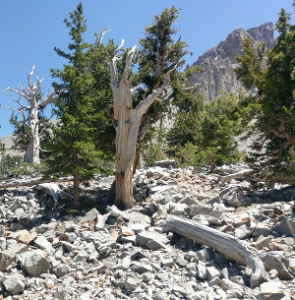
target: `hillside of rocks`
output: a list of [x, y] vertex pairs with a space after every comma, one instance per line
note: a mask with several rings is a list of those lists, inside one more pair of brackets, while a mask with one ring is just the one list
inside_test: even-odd
[[219, 96], [220, 91], [232, 92], [242, 87], [241, 83], [237, 81], [233, 72], [232, 73], [232, 68], [236, 66], [235, 57], [237, 54], [241, 54], [241, 44], [243, 39], [247, 37], [252, 37], [255, 43], [259, 43], [266, 42], [266, 47], [271, 48], [274, 46], [275, 42], [273, 35], [273, 23], [266, 23], [248, 30], [240, 28], [235, 30], [228, 35], [226, 39], [200, 56], [193, 66], [201, 66], [205, 69], [203, 73], [195, 73], [190, 79], [191, 82], [198, 84], [198, 92], [204, 94], [206, 103], [211, 101]]
[[[253, 182], [248, 179], [233, 179], [221, 185], [222, 175], [209, 173], [209, 168], [188, 167], [184, 169], [174, 168], [169, 164], [138, 170], [134, 178], [134, 197], [136, 204], [131, 210], [121, 211], [107, 204], [107, 193], [113, 181], [114, 176], [99, 176], [84, 187], [87, 197], [96, 202], [98, 206], [87, 211], [81, 211], [81, 216], [71, 215], [63, 206], [63, 202], [56, 202], [46, 184], [6, 188], [2, 185], [17, 183], [31, 178], [24, 176], [2, 181], [0, 195], [0, 299], [98, 299], [113, 300], [118, 299], [179, 300], [264, 299], [295, 299], [295, 240], [295, 223], [293, 213], [295, 190], [294, 186], [276, 185], [270, 189], [265, 182]], [[222, 234], [225, 240], [233, 240], [262, 262], [265, 270], [262, 280], [255, 287], [251, 287], [252, 271], [250, 267], [235, 261], [213, 248], [174, 232], [165, 232], [163, 224], [172, 218], [188, 221], [205, 231]], [[71, 182], [57, 183], [61, 191], [70, 192]]]

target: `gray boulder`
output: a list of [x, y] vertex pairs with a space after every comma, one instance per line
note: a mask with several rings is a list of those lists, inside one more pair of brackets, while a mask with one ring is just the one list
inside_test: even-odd
[[149, 242], [150, 246], [151, 247], [155, 248], [151, 250], [156, 250], [156, 246], [155, 246], [157, 243], [159, 246], [158, 250], [162, 245], [168, 243], [169, 241], [165, 236], [160, 234], [160, 233], [154, 231], [154, 232], [147, 231], [143, 231], [139, 233], [138, 233], [136, 238], [136, 242], [140, 245], [145, 246], [147, 246]]
[[37, 237], [34, 241], [34, 245], [39, 248], [43, 250], [46, 250], [52, 253], [54, 252], [54, 251], [50, 242], [48, 242], [46, 238], [44, 236], [41, 236]]
[[290, 237], [294, 237], [295, 235], [295, 221], [288, 218], [283, 218], [280, 222], [275, 225], [274, 230], [280, 233]]
[[225, 189], [219, 194], [219, 199], [225, 203], [231, 206], [238, 207], [241, 205], [240, 201], [238, 200], [237, 193], [232, 189], [234, 188], [230, 187]]
[[7, 251], [1, 251], [0, 254], [0, 271], [5, 271], [8, 266], [12, 263], [15, 257], [15, 253], [9, 250], [5, 250]]
[[34, 277], [38, 277], [40, 274], [45, 273], [49, 270], [50, 270], [50, 265], [49, 263], [44, 256], [41, 250], [31, 250], [33, 251], [23, 253], [18, 255], [17, 256], [17, 260], [20, 264], [21, 267], [29, 276]]
[[22, 278], [19, 274], [13, 274], [15, 275], [8, 276], [4, 282], [3, 283], [3, 284], [7, 291], [8, 291], [14, 295], [15, 295], [19, 294], [23, 292], [25, 288], [25, 284]]
[[59, 265], [54, 268], [53, 267], [53, 272], [57, 277], [61, 277], [67, 274], [71, 271], [70, 267], [64, 264], [61, 264]]
[[280, 251], [270, 251], [272, 252], [263, 253], [259, 255], [260, 258], [264, 264], [266, 270], [276, 269], [278, 272], [278, 277], [281, 279], [285, 280], [289, 280], [293, 279], [294, 276], [290, 273], [288, 269], [289, 265], [289, 261], [284, 257], [284, 252]]

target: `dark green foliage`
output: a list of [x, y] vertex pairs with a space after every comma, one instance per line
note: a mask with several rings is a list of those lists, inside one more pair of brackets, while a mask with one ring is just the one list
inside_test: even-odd
[[193, 145], [191, 142], [187, 142], [184, 147], [179, 144], [175, 147], [175, 157], [177, 160], [178, 164], [185, 166], [188, 165], [194, 165], [194, 161], [198, 150], [198, 146]]
[[265, 49], [264, 45], [255, 46], [251, 40], [247, 39], [243, 42], [243, 55], [237, 56], [236, 61], [240, 64], [240, 68], [234, 69], [237, 76], [244, 84], [246, 88], [256, 87], [259, 95], [248, 98], [251, 105], [255, 105], [257, 110], [255, 127], [258, 136], [257, 141], [252, 147], [256, 150], [266, 149], [262, 155], [256, 153], [254, 157], [256, 159], [260, 156], [267, 157], [270, 164], [279, 164], [282, 162], [292, 161], [294, 159], [295, 131], [295, 120], [294, 91], [295, 83], [294, 79], [295, 53], [295, 27], [290, 24], [290, 17], [283, 8], [276, 26], [276, 28], [279, 34], [276, 45], [271, 49]]
[[150, 167], [154, 166], [155, 162], [161, 160], [162, 160], [165, 158], [164, 154], [158, 144], [152, 143], [151, 143], [145, 151], [145, 154], [143, 158], [145, 167]]
[[16, 170], [21, 163], [23, 159], [22, 157], [18, 156], [13, 156], [7, 155], [4, 153], [2, 154], [1, 165], [1, 177], [5, 177], [15, 172], [13, 171]]
[[173, 127], [169, 130], [167, 134], [168, 152], [167, 152], [169, 156], [175, 156], [177, 150], [178, 152], [180, 147], [184, 147], [187, 142], [191, 142], [195, 146], [201, 139], [200, 125], [198, 121], [198, 114], [203, 108], [203, 95], [198, 94], [190, 96], [195, 102], [183, 101], [179, 101], [178, 110], [175, 116]]
[[[92, 84], [92, 97], [94, 102], [95, 118], [94, 124], [96, 129], [93, 133], [93, 140], [97, 148], [105, 154], [104, 160], [108, 160], [114, 161], [115, 151], [115, 131], [112, 123], [111, 116], [113, 112], [112, 109], [113, 96], [110, 84], [110, 71], [107, 62], [111, 60], [116, 46], [113, 42], [113, 40], [109, 40], [107, 46], [102, 43], [99, 47], [96, 43], [90, 45], [86, 53], [87, 57], [87, 68], [93, 79]], [[118, 66], [123, 69], [123, 64], [119, 61]]]
[[[175, 24], [181, 9], [176, 9], [173, 5], [171, 9], [165, 9], [161, 15], [156, 15], [152, 25], [145, 28], [145, 37], [140, 40], [140, 48], [137, 52], [135, 61], [138, 65], [138, 73], [132, 75], [133, 87], [142, 82], [144, 88], [139, 89], [137, 93], [134, 93], [133, 98], [134, 106], [138, 104], [141, 100], [145, 98], [153, 91], [162, 85], [166, 77], [167, 72], [173, 68], [177, 63], [177, 69], [171, 73], [171, 82], [170, 80], [171, 89], [165, 92], [159, 97], [163, 102], [155, 101], [150, 107], [142, 119], [142, 124], [139, 131], [138, 141], [141, 142], [145, 137], [145, 142], [150, 141], [156, 135], [152, 128], [146, 135], [145, 127], [151, 128], [158, 120], [160, 120], [165, 116], [170, 116], [174, 113], [172, 104], [175, 106], [180, 106], [185, 102], [190, 103], [194, 106], [198, 105], [195, 92], [195, 88], [185, 89], [193, 85], [186, 80], [192, 73], [203, 70], [198, 67], [189, 69], [188, 71], [180, 71], [185, 64], [184, 56], [190, 52], [185, 49], [189, 46], [185, 41], [181, 41], [181, 38], [174, 40], [174, 36], [179, 31]], [[147, 146], [141, 145], [140, 148], [143, 149]]]
[[[47, 143], [47, 147], [53, 152], [51, 156], [46, 163], [48, 167], [46, 174], [58, 177], [72, 174], [74, 177], [74, 197], [75, 205], [79, 205], [79, 181], [91, 178], [94, 173], [104, 171], [98, 166], [102, 160], [108, 158], [97, 147], [96, 139], [100, 133], [104, 131], [108, 121], [102, 108], [105, 104], [101, 105], [100, 99], [105, 99], [106, 95], [110, 95], [105, 87], [101, 85], [101, 81], [105, 83], [110, 79], [106, 69], [104, 66], [106, 58], [107, 50], [104, 49], [100, 52], [96, 52], [93, 46], [83, 42], [83, 34], [86, 30], [86, 21], [84, 20], [82, 4], [80, 3], [77, 8], [77, 10], [70, 14], [70, 22], [66, 18], [64, 22], [70, 29], [70, 34], [72, 41], [67, 48], [72, 52], [68, 54], [55, 47], [55, 50], [59, 56], [66, 58], [69, 64], [64, 66], [64, 70], [51, 70], [53, 77], [59, 79], [59, 83], [54, 83], [54, 88], [58, 96], [55, 104], [57, 109], [53, 110], [59, 119], [57, 126], [53, 130], [53, 136], [51, 141]], [[96, 66], [92, 63], [96, 59]], [[98, 78], [100, 74], [104, 78]]]
[[203, 163], [210, 164], [210, 152], [213, 154], [216, 164], [233, 163], [241, 160], [243, 156], [237, 149], [237, 136], [245, 132], [246, 126], [251, 119], [253, 114], [251, 110], [244, 101], [244, 95], [240, 94], [236, 95], [232, 93], [227, 94], [223, 92], [220, 97], [207, 104], [201, 109], [197, 111], [193, 109], [187, 112], [180, 111], [177, 115], [175, 125], [169, 132], [167, 138], [170, 155], [175, 156], [181, 164], [191, 164], [198, 165]]

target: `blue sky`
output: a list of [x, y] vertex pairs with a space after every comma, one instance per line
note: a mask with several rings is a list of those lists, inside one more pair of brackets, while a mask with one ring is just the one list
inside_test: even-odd
[[[84, 13], [87, 20], [87, 31], [84, 36], [85, 42], [94, 42], [94, 32], [99, 32], [101, 27], [109, 27], [113, 30], [105, 36], [105, 41], [111, 37], [118, 45], [124, 37], [126, 47], [136, 45], [139, 39], [143, 36], [144, 28], [153, 22], [153, 16], [162, 12], [166, 7], [170, 8], [173, 4], [177, 8], [183, 8], [178, 19], [179, 34], [190, 46], [190, 50], [194, 54], [186, 56], [187, 64], [191, 65], [206, 51], [213, 47], [226, 38], [229, 33], [235, 29], [240, 28], [248, 29], [269, 22], [276, 23], [281, 7], [293, 13], [292, 0], [209, 0], [205, 1], [197, 0], [127, 0], [123, 1], [117, 0], [104, 1], [100, 0], [83, 0]], [[58, 56], [53, 50], [55, 46], [65, 51], [70, 41], [67, 29], [63, 21], [77, 6], [80, 1], [74, 0], [0, 0], [1, 7], [0, 12], [0, 38], [1, 42], [0, 55], [0, 103], [6, 106], [18, 107], [2, 90], [8, 86], [18, 88], [17, 78], [26, 88], [27, 84], [27, 74], [31, 71], [32, 65], [36, 65], [36, 72], [40, 78], [44, 78], [43, 84], [45, 93], [51, 89], [52, 80], [50, 76], [50, 68], [61, 68], [67, 62]], [[0, 138], [13, 132], [9, 119], [12, 111], [0, 108]], [[46, 115], [50, 116], [50, 109], [46, 109]]]

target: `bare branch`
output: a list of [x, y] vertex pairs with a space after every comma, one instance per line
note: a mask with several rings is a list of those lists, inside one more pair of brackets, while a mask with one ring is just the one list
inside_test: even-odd
[[153, 49], [153, 47], [149, 41], [148, 46], [152, 54], [156, 56], [157, 59], [161, 59], [161, 57], [159, 51], [159, 46], [157, 43], [157, 51], [156, 53]]
[[138, 85], [131, 89], [130, 90], [131, 93], [138, 90], [139, 89], [144, 85], [142, 83]]
[[278, 130], [273, 128], [270, 129], [271, 132], [276, 136], [280, 138], [284, 138], [288, 140], [291, 143], [289, 144], [295, 145], [295, 139], [288, 133], [285, 125], [285, 121], [283, 120], [281, 120], [281, 124]]
[[184, 88], [184, 90], [190, 90], [197, 87], [197, 86], [201, 84], [198, 83], [195, 83], [195, 84], [189, 87]]
[[35, 65], [32, 66], [32, 70], [28, 75], [28, 85], [30, 90], [34, 89], [33, 88], [33, 85], [31, 80], [31, 76], [35, 73]]
[[52, 90], [52, 92], [48, 95], [46, 99], [45, 99], [40, 103], [38, 104], [38, 108], [41, 109], [45, 108], [48, 104], [54, 102], [56, 98], [55, 96], [56, 94], [54, 90]]
[[[33, 65], [32, 70], [28, 75], [28, 83], [29, 87], [27, 89], [30, 93], [36, 96], [41, 88], [41, 84], [44, 79], [42, 79], [40, 80], [35, 71], [35, 65]], [[34, 75], [37, 81], [36, 83], [33, 83], [31, 79], [31, 75], [32, 76]]]
[[135, 53], [135, 50], [137, 46], [133, 46], [131, 50], [129, 52], [126, 60], [125, 67], [122, 79], [123, 79], [127, 82], [129, 76], [130, 68], [131, 70], [132, 60]]
[[119, 52], [123, 46], [124, 44], [124, 40], [123, 38], [120, 45], [115, 51], [114, 56], [117, 56]]
[[22, 110], [19, 110], [12, 107], [10, 107], [2, 106], [0, 103], [0, 107], [7, 109], [10, 109], [19, 113], [22, 115], [24, 123], [24, 125], [30, 128], [30, 126], [26, 123], [26, 119], [25, 115]]
[[24, 93], [23, 94], [20, 90], [16, 89], [14, 89], [9, 87], [7, 88], [6, 89], [6, 90], [17, 93], [19, 95], [22, 97], [23, 97], [29, 101], [30, 101], [30, 98], [28, 94], [23, 90]]
[[100, 47], [102, 42], [103, 38], [104, 35], [112, 30], [113, 29], [110, 29], [104, 30], [102, 26], [102, 30], [101, 28], [100, 33], [99, 35], [95, 34], [96, 38], [96, 46], [97, 48]]
[[173, 69], [169, 70], [167, 73], [166, 78], [162, 86], [152, 93], [144, 100], [140, 102], [136, 108], [137, 112], [139, 115], [143, 115], [158, 96], [162, 93], [164, 89], [168, 87], [170, 82], [170, 75], [177, 67], [177, 65], [175, 65]]
[[116, 63], [118, 59], [119, 59], [118, 54], [121, 48], [123, 47], [124, 43], [124, 39], [122, 39], [121, 45], [115, 50], [113, 59], [112, 60], [109, 64], [110, 71], [111, 77], [111, 85], [113, 90], [117, 88], [118, 88], [117, 68], [117, 67]]
[[17, 102], [21, 107], [21, 108], [25, 110], [29, 110], [31, 108], [28, 106], [23, 105], [20, 101], [21, 97], [20, 95], [18, 100], [14, 98], [11, 94], [8, 93], [4, 90], [5, 93], [11, 97], [13, 101]]
[[42, 149], [39, 145], [39, 150], [41, 150], [41, 151], [46, 153], [47, 152], [48, 153], [53, 151], [49, 150], [46, 150]]

